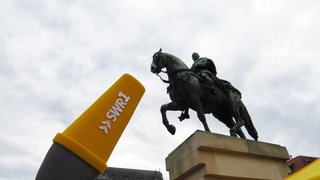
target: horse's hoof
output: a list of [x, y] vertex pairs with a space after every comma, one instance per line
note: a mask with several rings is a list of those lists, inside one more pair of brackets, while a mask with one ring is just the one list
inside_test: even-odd
[[171, 125], [170, 124], [167, 128], [167, 129], [173, 136], [175, 134], [176, 130], [175, 126]]
[[184, 121], [182, 120], [189, 119], [190, 118], [189, 114], [181, 113], [181, 115], [177, 118], [181, 121]]
[[231, 130], [230, 131], [230, 136], [234, 137], [238, 137], [237, 136], [236, 132], [235, 132]]

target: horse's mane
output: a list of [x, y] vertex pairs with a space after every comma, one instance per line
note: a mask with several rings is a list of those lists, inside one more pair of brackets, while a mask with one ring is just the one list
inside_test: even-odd
[[171, 61], [175, 61], [180, 64], [180, 65], [185, 66], [186, 69], [189, 69], [187, 65], [180, 59], [177, 57], [173, 55], [168, 53], [162, 52], [163, 55], [169, 58], [166, 58]]

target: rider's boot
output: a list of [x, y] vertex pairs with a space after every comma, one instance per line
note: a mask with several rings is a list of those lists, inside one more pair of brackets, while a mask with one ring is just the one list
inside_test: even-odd
[[204, 79], [205, 77], [206, 87], [212, 95], [213, 95], [217, 94], [215, 92], [215, 87], [213, 79], [210, 78], [207, 74], [203, 73], [202, 76]]
[[215, 86], [213, 81], [211, 79], [207, 81], [207, 88], [212, 95], [215, 95], [216, 94], [215, 90]]
[[215, 90], [213, 86], [208, 85], [207, 87], [209, 91], [212, 95], [215, 95], [216, 94]]
[[188, 113], [188, 109], [186, 109], [186, 110], [182, 112], [180, 116], [178, 117], [180, 121], [183, 121], [185, 119], [189, 119], [190, 117]]

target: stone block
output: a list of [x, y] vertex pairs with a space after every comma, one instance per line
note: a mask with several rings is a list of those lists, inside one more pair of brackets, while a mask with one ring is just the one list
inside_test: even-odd
[[286, 148], [279, 145], [248, 140], [201, 131], [196, 131], [180, 145], [175, 150], [170, 153], [166, 159], [166, 167], [169, 172], [170, 178], [172, 180], [215, 180], [220, 179], [224, 180], [247, 179], [255, 180], [270, 179], [282, 179], [288, 175], [288, 167], [286, 162], [289, 158], [289, 156]]

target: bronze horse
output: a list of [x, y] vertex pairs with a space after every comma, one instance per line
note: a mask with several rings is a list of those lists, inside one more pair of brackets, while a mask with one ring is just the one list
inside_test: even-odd
[[162, 48], [153, 55], [153, 60], [151, 66], [151, 72], [158, 75], [164, 67], [168, 76], [168, 81], [169, 85], [168, 90], [169, 95], [172, 102], [162, 105], [160, 110], [162, 115], [163, 123], [169, 132], [174, 135], [176, 130], [174, 126], [170, 125], [165, 112], [169, 110], [174, 111], [182, 111], [188, 108], [192, 109], [197, 112], [197, 116], [202, 123], [205, 130], [211, 132], [207, 124], [205, 114], [210, 113], [217, 119], [226, 125], [230, 130], [230, 135], [235, 136], [239, 135], [240, 137], [245, 139], [245, 135], [240, 128], [244, 125], [250, 135], [254, 140], [258, 141], [258, 134], [253, 124], [250, 116], [246, 108], [241, 99], [233, 98], [234, 96], [227, 94], [220, 88], [216, 86], [214, 95], [208, 92], [208, 91], [195, 73], [188, 68], [185, 63], [178, 58], [170, 54], [162, 52]]

